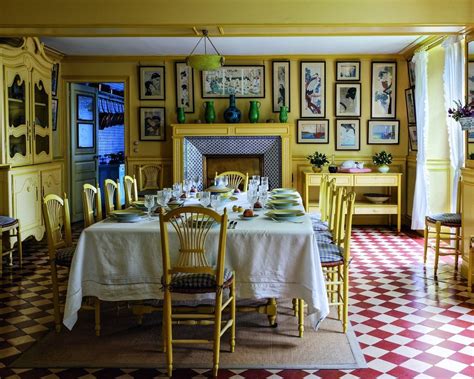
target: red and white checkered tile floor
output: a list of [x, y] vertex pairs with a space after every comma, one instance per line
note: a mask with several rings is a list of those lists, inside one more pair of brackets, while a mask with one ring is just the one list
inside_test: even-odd
[[[351, 276], [351, 294], [350, 319], [368, 364], [368, 368], [347, 371], [329, 370], [220, 370], [219, 378], [282, 378], [286, 379], [315, 378], [474, 378], [474, 296], [468, 293], [465, 281], [461, 281], [453, 269], [453, 260], [448, 257], [442, 259], [437, 281], [433, 278], [432, 255], [426, 269], [423, 264], [423, 240], [412, 233], [397, 235], [392, 229], [356, 228], [353, 232]], [[0, 284], [0, 378], [151, 378], [164, 375], [159, 370], [149, 369], [11, 369], [7, 366], [52, 328], [52, 309], [49, 272], [44, 244], [26, 242], [25, 247], [25, 263], [22, 271], [6, 268]], [[175, 378], [202, 378], [211, 376], [208, 370], [175, 370]]]

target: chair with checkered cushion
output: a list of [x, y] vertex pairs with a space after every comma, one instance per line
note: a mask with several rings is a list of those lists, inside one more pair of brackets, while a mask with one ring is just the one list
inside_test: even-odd
[[[459, 181], [457, 195], [456, 213], [443, 213], [425, 216], [424, 245], [424, 262], [426, 265], [428, 247], [432, 248], [435, 252], [434, 275], [436, 278], [438, 268], [439, 256], [444, 256], [455, 255], [455, 270], [458, 270], [458, 259], [463, 253], [463, 246], [461, 232], [461, 216], [460, 212], [461, 206], [461, 196], [460, 192], [461, 188], [461, 181]], [[430, 239], [435, 239], [434, 244], [431, 244]], [[443, 230], [442, 228], [447, 229], [448, 227], [451, 231]], [[450, 242], [455, 242], [453, 247]], [[442, 245], [442, 241], [446, 243]]]
[[83, 205], [84, 225], [85, 228], [101, 220], [102, 220], [102, 204], [100, 186], [95, 187], [87, 183], [83, 185], [82, 201]]
[[[225, 331], [230, 329], [230, 349], [232, 353], [235, 348], [235, 317], [236, 309], [235, 286], [235, 277], [234, 273], [224, 268], [227, 225], [227, 215], [226, 211], [221, 215], [210, 209], [199, 207], [180, 207], [165, 214], [163, 210], [160, 216], [160, 225], [163, 271], [163, 276], [162, 280], [164, 292], [163, 321], [164, 346], [166, 353], [168, 375], [172, 376], [173, 362], [172, 344], [213, 343], [213, 375], [217, 376], [218, 371], [220, 348], [220, 340]], [[193, 313], [189, 311], [184, 313], [172, 308], [172, 298], [175, 293], [204, 293], [215, 293], [215, 300], [211, 310]], [[184, 339], [173, 339], [172, 326], [177, 324], [204, 325], [214, 325], [213, 338], [208, 340]], [[208, 237], [217, 242], [217, 251], [210, 251], [206, 249]], [[169, 229], [174, 229], [177, 235], [172, 236], [177, 245], [173, 249], [170, 245]], [[229, 319], [223, 322], [222, 315], [228, 309]], [[223, 301], [223, 294], [226, 290], [230, 291], [227, 300]], [[217, 262], [215, 267], [208, 262]]]
[[[69, 271], [75, 251], [75, 247], [72, 243], [71, 225], [70, 218], [69, 203], [66, 195], [62, 198], [54, 194], [49, 194], [43, 198], [43, 213], [47, 235], [49, 259], [50, 263], [53, 294], [54, 315], [56, 331], [59, 332], [61, 327], [61, 318], [58, 277], [57, 271], [59, 267], [65, 267]], [[94, 306], [95, 314], [95, 331], [97, 336], [100, 335], [100, 302], [96, 297]]]
[[[19, 262], [20, 269], [22, 266], [22, 245], [20, 229], [20, 223], [18, 219], [13, 218], [5, 216], [0, 216], [0, 277], [2, 276], [3, 256], [9, 255], [9, 265], [12, 266], [13, 264], [13, 258], [12, 254], [15, 250], [18, 252]], [[16, 240], [16, 247], [12, 246], [11, 239], [14, 237]]]

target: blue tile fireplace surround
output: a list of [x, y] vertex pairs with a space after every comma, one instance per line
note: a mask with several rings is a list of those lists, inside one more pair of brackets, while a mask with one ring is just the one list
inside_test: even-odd
[[194, 136], [192, 137], [185, 137], [183, 141], [183, 151], [184, 177], [187, 178], [198, 175], [203, 177], [203, 161], [206, 156], [225, 155], [234, 156], [260, 156], [263, 161], [263, 172], [262, 176], [268, 176], [270, 189], [282, 186], [282, 169], [281, 165], [282, 157], [282, 142], [281, 137], [277, 136]]

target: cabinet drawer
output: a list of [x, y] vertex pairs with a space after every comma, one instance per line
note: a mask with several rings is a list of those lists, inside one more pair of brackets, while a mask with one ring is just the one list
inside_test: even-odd
[[[343, 175], [337, 174], [339, 175], [328, 175], [329, 179], [330, 180], [334, 178], [336, 178], [336, 184], [339, 186], [352, 186], [352, 176], [350, 175]], [[321, 182], [322, 177], [321, 173], [316, 175], [308, 175], [307, 178], [307, 184], [313, 186], [319, 186]]]
[[356, 203], [355, 207], [354, 214], [364, 214], [368, 215], [373, 214], [397, 214], [398, 209], [397, 205], [389, 204], [379, 204], [373, 205], [375, 204], [361, 203]]
[[397, 186], [398, 180], [398, 176], [373, 175], [369, 175], [363, 174], [365, 175], [359, 175], [354, 177], [354, 186]]

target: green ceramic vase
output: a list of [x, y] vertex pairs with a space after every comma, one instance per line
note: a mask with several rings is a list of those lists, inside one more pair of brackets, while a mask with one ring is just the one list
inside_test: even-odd
[[262, 104], [258, 101], [250, 101], [249, 116], [249, 122], [252, 123], [257, 123], [259, 118], [259, 109], [261, 105]]
[[179, 124], [184, 124], [185, 122], [185, 115], [184, 108], [182, 107], [178, 107], [177, 110], [177, 120]]
[[283, 123], [287, 122], [288, 120], [288, 107], [286, 106], [280, 106], [279, 119], [280, 122]]
[[208, 123], [214, 123], [216, 118], [216, 115], [214, 105], [214, 101], [206, 101], [204, 102], [205, 112], [205, 121]]

